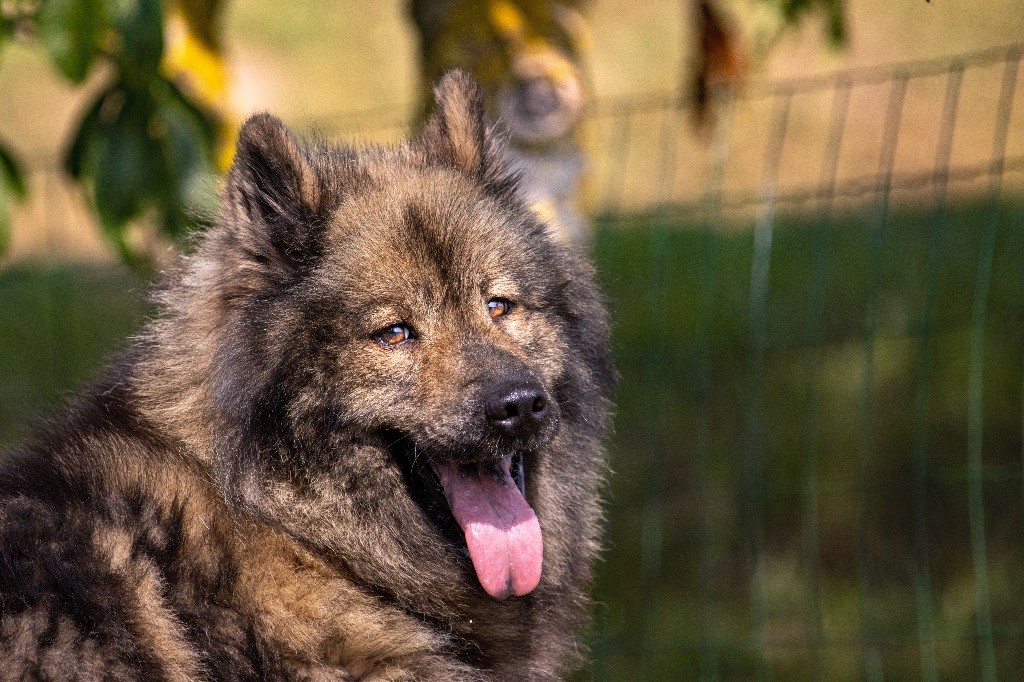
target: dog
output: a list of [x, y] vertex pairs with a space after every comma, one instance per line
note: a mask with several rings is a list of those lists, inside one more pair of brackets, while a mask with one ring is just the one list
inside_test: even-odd
[[243, 125], [216, 219], [153, 294], [158, 311], [133, 342], [85, 393], [2, 458], [0, 483], [0, 679], [101, 680], [558, 680], [582, 662], [592, 568], [599, 545], [605, 437], [615, 383], [605, 308], [586, 259], [553, 239], [517, 195], [517, 180], [503, 162], [503, 143], [485, 124], [481, 92], [470, 76], [458, 71], [447, 74], [435, 89], [436, 110], [419, 135], [401, 146], [360, 148], [300, 141], [270, 114], [255, 115]]

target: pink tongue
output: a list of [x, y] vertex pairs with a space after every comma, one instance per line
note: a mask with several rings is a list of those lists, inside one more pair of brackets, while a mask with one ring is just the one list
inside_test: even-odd
[[488, 594], [497, 599], [504, 599], [510, 594], [521, 596], [533, 590], [540, 581], [543, 551], [541, 531], [535, 513], [526, 501], [509, 473], [510, 459], [500, 460], [497, 466], [482, 465], [468, 470], [452, 464], [433, 463], [433, 467], [440, 480], [453, 515], [463, 530], [474, 568], [481, 585]]

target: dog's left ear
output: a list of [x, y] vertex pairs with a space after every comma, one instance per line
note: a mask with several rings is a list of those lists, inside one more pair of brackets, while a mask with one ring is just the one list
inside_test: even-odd
[[247, 199], [246, 209], [252, 219], [258, 221], [273, 221], [278, 219], [303, 216], [316, 212], [320, 202], [321, 187], [315, 169], [303, 146], [277, 118], [268, 114], [257, 114], [247, 120], [240, 131], [234, 163], [228, 177], [228, 187]]
[[268, 114], [258, 114], [247, 120], [240, 132], [233, 165], [227, 177], [223, 215], [228, 229], [250, 258], [259, 263], [280, 265], [286, 271], [315, 258], [320, 219], [325, 211], [325, 201], [328, 196], [315, 160], [306, 145], [297, 140], [281, 121]]
[[496, 141], [488, 129], [484, 114], [484, 97], [479, 85], [469, 74], [461, 70], [452, 70], [443, 76], [434, 90], [436, 110], [425, 126], [419, 138], [420, 147], [430, 159], [453, 167], [469, 175], [482, 175], [487, 173], [491, 164], [497, 162], [500, 153]]

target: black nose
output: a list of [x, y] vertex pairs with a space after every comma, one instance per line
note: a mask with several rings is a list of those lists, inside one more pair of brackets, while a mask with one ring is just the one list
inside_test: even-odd
[[487, 421], [500, 435], [511, 438], [527, 438], [539, 430], [549, 414], [549, 400], [543, 389], [537, 384], [531, 383], [512, 386], [506, 385], [492, 392], [484, 401], [484, 410]]

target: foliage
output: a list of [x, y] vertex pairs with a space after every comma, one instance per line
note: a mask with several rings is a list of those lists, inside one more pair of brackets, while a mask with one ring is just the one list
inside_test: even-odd
[[[17, 161], [13, 154], [0, 141], [0, 254], [2, 254], [7, 246], [9, 230], [9, 205], [12, 198], [25, 196], [25, 183]], [[9, 39], [14, 29], [14, 22], [0, 11], [0, 50], [5, 42]]]
[[[14, 36], [37, 39], [58, 72], [74, 84], [84, 84], [100, 62], [112, 68], [103, 70], [107, 81], [77, 123], [65, 163], [72, 176], [90, 191], [102, 229], [130, 263], [141, 263], [140, 255], [131, 248], [125, 228], [138, 217], [153, 218], [163, 234], [178, 241], [196, 224], [194, 203], [209, 198], [209, 175], [231, 162], [232, 128], [223, 121], [227, 98], [218, 19], [224, 0], [18, 0], [0, 5], [0, 45]], [[814, 12], [825, 12], [833, 41], [840, 42], [844, 35], [842, 0], [748, 0], [771, 8], [785, 27]], [[708, 53], [698, 74], [699, 81], [738, 77], [745, 67], [740, 48], [731, 45], [726, 28], [705, 38], [704, 51]], [[16, 158], [0, 144], [0, 254], [6, 242], [11, 200], [24, 195], [25, 186]], [[490, 16], [486, 11], [478, 18], [475, 4], [436, 0], [413, 3], [414, 14], [432, 15], [445, 8], [462, 7], [479, 26], [466, 35], [477, 35]], [[551, 23], [549, 1], [485, 4], [480, 6], [519, 6], [529, 16]], [[451, 49], [463, 54], [472, 37], [458, 36]]]
[[9, 232], [9, 216], [8, 207], [11, 198], [23, 198], [26, 193], [26, 185], [18, 164], [12, 153], [0, 145], [0, 254], [2, 254], [7, 244], [7, 236]]
[[835, 45], [840, 45], [845, 41], [846, 35], [845, 23], [843, 11], [843, 0], [759, 0], [763, 2], [775, 6], [780, 13], [786, 25], [795, 24], [804, 15], [816, 10], [824, 11], [827, 22], [827, 29], [830, 40]]
[[[83, 84], [101, 60], [111, 67], [112, 76], [81, 117], [66, 154], [65, 166], [70, 175], [89, 189], [103, 230], [130, 264], [142, 265], [145, 258], [128, 244], [127, 225], [138, 217], [154, 214], [164, 235], [180, 241], [197, 222], [194, 208], [215, 169], [214, 160], [216, 137], [215, 114], [191, 102], [163, 69], [165, 12], [160, 0], [43, 0], [35, 6], [15, 4], [15, 11], [4, 16], [0, 29], [0, 39], [13, 33], [36, 36], [58, 71], [74, 84]], [[0, 191], [0, 248], [6, 224], [6, 196], [24, 194], [24, 183], [13, 156], [0, 148]], [[206, 31], [213, 31], [213, 13], [205, 15]]]

